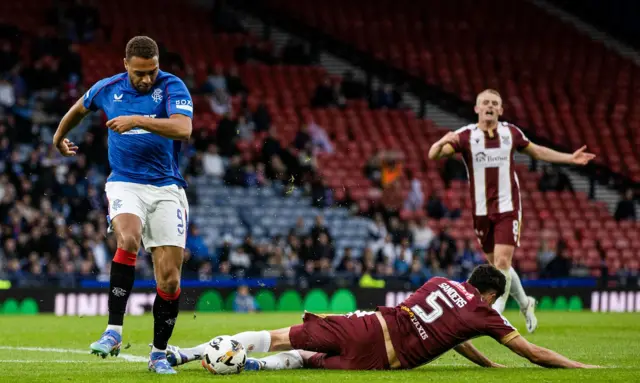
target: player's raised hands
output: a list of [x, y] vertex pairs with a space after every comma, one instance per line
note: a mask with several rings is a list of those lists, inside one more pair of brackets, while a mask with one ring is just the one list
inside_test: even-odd
[[107, 121], [106, 126], [113, 131], [121, 134], [131, 130], [136, 126], [136, 124], [134, 116], [119, 116]]
[[575, 151], [572, 155], [572, 163], [576, 165], [585, 165], [589, 162], [594, 158], [596, 157], [595, 154], [594, 154], [586, 152], [585, 151], [587, 147], [586, 145]]
[[57, 149], [62, 155], [66, 157], [75, 156], [78, 149], [78, 146], [66, 138], [56, 144]]

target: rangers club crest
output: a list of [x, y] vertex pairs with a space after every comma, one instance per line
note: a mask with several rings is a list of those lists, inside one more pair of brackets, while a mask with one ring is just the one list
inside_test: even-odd
[[162, 91], [160, 88], [156, 88], [153, 92], [151, 96], [154, 102], [159, 103], [162, 99]]

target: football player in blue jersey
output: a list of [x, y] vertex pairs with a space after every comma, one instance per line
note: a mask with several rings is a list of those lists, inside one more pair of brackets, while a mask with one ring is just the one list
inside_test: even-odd
[[121, 346], [123, 320], [128, 299], [133, 286], [136, 256], [142, 243], [152, 254], [157, 288], [157, 293], [153, 307], [154, 324], [153, 347], [150, 355], [149, 370], [164, 374], [176, 373], [166, 360], [166, 348], [178, 315], [181, 267], [187, 233], [189, 208], [185, 192], [186, 183], [179, 171], [179, 154], [181, 141], [189, 139], [192, 131], [193, 106], [191, 97], [185, 85], [178, 77], [160, 70], [158, 47], [154, 40], [145, 36], [136, 36], [127, 43], [124, 61], [126, 72], [98, 81], [76, 102], [62, 119], [54, 136], [53, 143], [63, 156], [74, 156], [79, 147], [65, 137], [91, 111], [102, 110], [108, 117], [108, 159], [112, 171], [107, 180], [105, 188], [109, 206], [109, 231], [115, 233], [118, 248], [111, 264], [108, 307], [109, 311], [108, 325], [101, 338], [90, 346], [92, 353], [105, 357], [118, 354]]

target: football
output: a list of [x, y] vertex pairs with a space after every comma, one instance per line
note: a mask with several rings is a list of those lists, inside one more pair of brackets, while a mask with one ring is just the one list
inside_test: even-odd
[[219, 336], [212, 339], [206, 347], [204, 353], [201, 364], [204, 368], [212, 374], [223, 375], [237, 374], [243, 371], [247, 357], [246, 352], [242, 344], [228, 336]]

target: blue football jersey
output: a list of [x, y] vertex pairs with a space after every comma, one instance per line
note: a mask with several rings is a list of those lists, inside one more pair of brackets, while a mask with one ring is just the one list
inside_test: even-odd
[[[142, 94], [133, 87], [126, 72], [98, 81], [84, 94], [83, 105], [91, 111], [103, 110], [109, 120], [121, 116], [140, 115], [153, 118], [167, 118], [174, 114], [181, 114], [193, 118], [193, 103], [189, 92], [181, 79], [167, 72], [159, 71], [156, 81], [150, 92]], [[179, 170], [179, 155], [181, 142], [160, 136], [140, 128], [135, 128], [122, 134], [108, 130], [108, 158], [112, 171], [107, 181], [119, 181], [158, 186], [177, 185], [186, 188], [186, 183]]]

